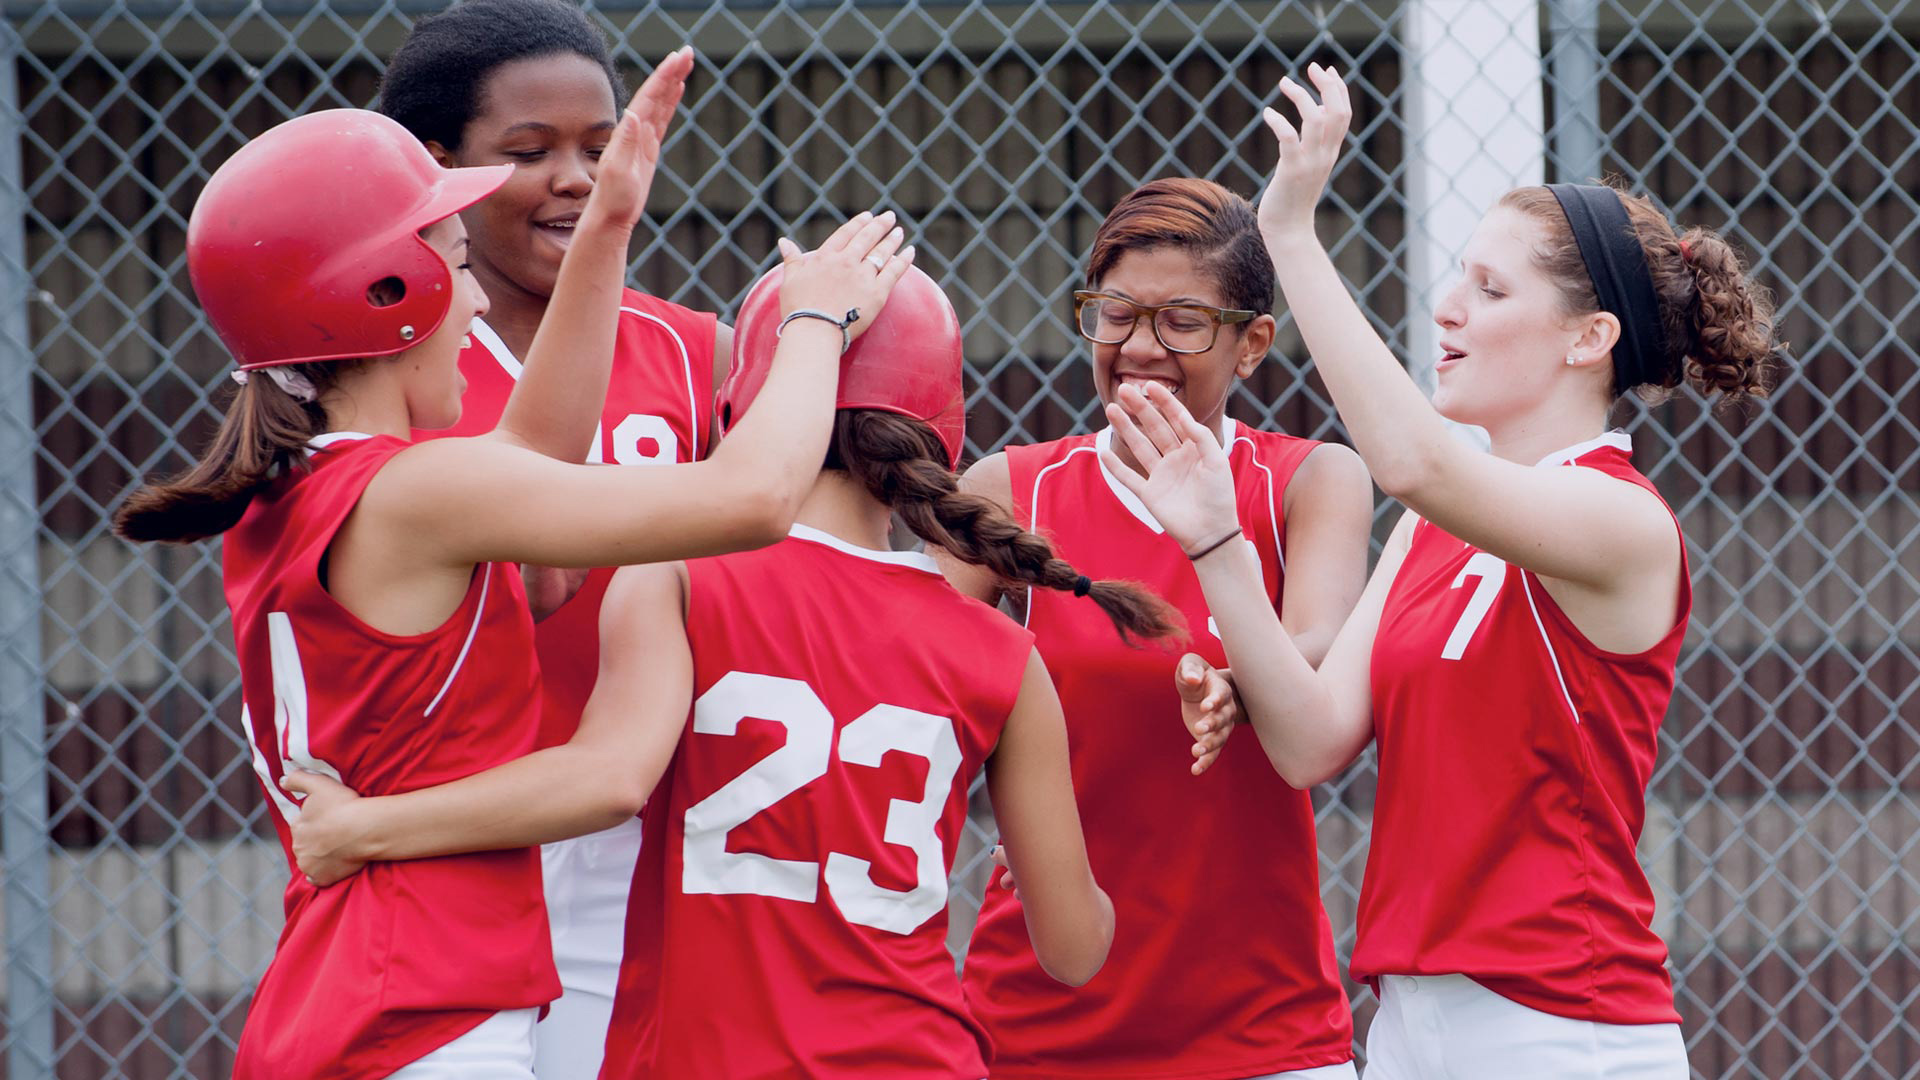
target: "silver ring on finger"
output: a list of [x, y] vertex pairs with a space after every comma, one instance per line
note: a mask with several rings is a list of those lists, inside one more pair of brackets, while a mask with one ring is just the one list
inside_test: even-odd
[[885, 266], [885, 260], [878, 256], [874, 255], [869, 255], [862, 260], [870, 265], [875, 269], [876, 273], [883, 271]]

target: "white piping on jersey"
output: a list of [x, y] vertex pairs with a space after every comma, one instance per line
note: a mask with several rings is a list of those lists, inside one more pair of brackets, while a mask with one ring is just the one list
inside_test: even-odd
[[[1236, 443], [1246, 442], [1250, 449], [1250, 460], [1265, 474], [1269, 512], [1269, 521], [1273, 532], [1274, 546], [1279, 572], [1284, 575], [1286, 569], [1283, 547], [1280, 534], [1280, 519], [1275, 502], [1275, 485], [1272, 471], [1258, 458], [1257, 449], [1249, 436], [1234, 433], [1224, 444], [1229, 454]], [[1238, 431], [1236, 427], [1226, 426], [1222, 435]], [[1234, 421], [1229, 418], [1223, 422], [1227, 425], [1233, 425]]]
[[620, 312], [656, 323], [673, 339], [680, 354], [688, 393], [690, 426], [692, 438], [692, 445], [689, 450], [690, 455], [696, 455], [701, 444], [698, 427], [699, 415], [692, 364], [685, 341], [671, 325], [658, 317], [623, 305]]
[[882, 551], [855, 545], [816, 528], [797, 523], [790, 528], [789, 534], [791, 538], [817, 543], [849, 555], [879, 563], [901, 566], [940, 576], [941, 572], [937, 563], [932, 557], [920, 552], [908, 551]]
[[[1108, 469], [1104, 461], [1096, 457], [1096, 462], [1101, 476], [1121, 505], [1156, 534], [1164, 534], [1164, 529], [1136, 495]], [[1110, 427], [1101, 430], [1095, 437], [1095, 452], [1112, 449], [1113, 433]], [[1062, 465], [1080, 450], [1075, 450], [1049, 469]], [[1037, 506], [1038, 478], [1036, 476], [1035, 491], [1036, 501], [1033, 505]]]
[[470, 335], [486, 348], [499, 366], [517, 383], [523, 371], [523, 365], [494, 330], [483, 319], [475, 318], [470, 327]]
[[309, 446], [314, 449], [325, 449], [341, 442], [370, 439], [374, 436], [365, 433], [346, 431], [337, 431], [324, 433], [311, 437], [308, 441]]
[[430, 716], [449, 690], [453, 681], [463, 666], [475, 638], [482, 619], [490, 585], [490, 563], [480, 563], [478, 568], [482, 575], [482, 587], [472, 624], [454, 664], [441, 688], [426, 708], [422, 716]]
[[1616, 448], [1630, 455], [1632, 448], [1630, 436], [1623, 429], [1613, 429], [1597, 437], [1589, 439], [1546, 455], [1536, 465], [1541, 466], [1566, 464], [1593, 450], [1604, 446]]
[[[630, 307], [622, 306], [619, 312], [655, 323], [671, 337], [680, 354], [688, 395], [692, 447], [689, 452], [696, 452], [700, 444], [697, 393], [690, 354], [684, 340], [675, 328], [659, 317]], [[496, 332], [481, 319], [475, 318], [470, 333], [488, 350], [503, 370], [517, 383], [524, 369], [522, 362], [517, 359]], [[601, 430], [597, 425], [592, 460], [597, 462], [603, 440]]]
[[[1042, 528], [1040, 517], [1041, 504], [1039, 494], [1042, 480], [1052, 471], [1068, 464], [1075, 456], [1085, 453], [1094, 453], [1102, 475], [1110, 486], [1114, 486], [1116, 495], [1123, 495], [1123, 506], [1133, 493], [1119, 486], [1117, 482], [1099, 461], [1095, 447], [1083, 447], [1073, 449], [1058, 461], [1041, 469], [1035, 476], [1029, 505], [1031, 509], [1031, 532], [1041, 532]], [[1135, 513], [1157, 532], [1163, 531], [1142, 506]], [[1032, 587], [1030, 585], [1021, 625], [1026, 626], [1030, 620]], [[1099, 439], [1110, 436], [1111, 429], [1106, 429], [1096, 437], [1096, 446], [1101, 445]], [[1128, 509], [1133, 512], [1134, 507], [1129, 504]]]
[[1528, 573], [1522, 568], [1520, 575], [1528, 605], [1560, 687], [1563, 697], [1568, 706], [1573, 720], [1577, 726], [1581, 723], [1580, 713], [1574, 703], [1569, 690], [1558, 658], [1539, 614], [1532, 591]]

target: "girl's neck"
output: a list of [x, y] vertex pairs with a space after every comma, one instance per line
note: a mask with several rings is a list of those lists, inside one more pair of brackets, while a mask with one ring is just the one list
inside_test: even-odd
[[890, 549], [891, 511], [845, 472], [838, 470], [822, 470], [804, 501], [796, 518], [797, 522], [827, 533], [854, 546], [883, 551]]
[[412, 427], [404, 389], [396, 381], [397, 365], [373, 361], [341, 376], [337, 382], [319, 398], [319, 403], [327, 414], [327, 429], [331, 432], [348, 431], [371, 435], [392, 435], [402, 439], [411, 439]]
[[1541, 406], [1502, 424], [1488, 427], [1491, 453], [1503, 459], [1530, 467], [1552, 453], [1598, 437], [1606, 431], [1609, 409], [1586, 402], [1559, 405], [1544, 401]]

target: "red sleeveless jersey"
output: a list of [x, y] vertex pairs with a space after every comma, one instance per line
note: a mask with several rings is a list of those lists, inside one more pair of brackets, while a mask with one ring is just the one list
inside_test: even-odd
[[[696, 312], [627, 288], [624, 293], [603, 417], [587, 459], [591, 463], [653, 465], [691, 462], [704, 457], [712, 439], [712, 362], [717, 321], [714, 314]], [[597, 675], [599, 610], [613, 570], [593, 570], [578, 593], [536, 625], [535, 637], [541, 666], [544, 706], [538, 746], [560, 745], [573, 735]], [[523, 366], [489, 326], [477, 319], [458, 363], [467, 382], [459, 423], [444, 431], [414, 431], [415, 438], [482, 434], [496, 427]]]
[[[1372, 657], [1372, 710], [1379, 756], [1379, 792], [1358, 915], [1354, 976], [1464, 974], [1522, 1005], [1559, 1016], [1616, 1024], [1677, 1022], [1664, 944], [1650, 927], [1655, 901], [1636, 854], [1659, 729], [1674, 686], [1676, 661], [1692, 603], [1683, 554], [1681, 591], [1671, 630], [1656, 646], [1635, 656], [1610, 653], [1588, 642], [1537, 579], [1423, 521], [1385, 602]], [[1628, 439], [1618, 431], [1551, 456], [1540, 464], [1589, 467], [1654, 491], [1631, 463]]]
[[[1064, 987], [1039, 968], [1012, 892], [991, 887], [964, 966], [968, 1000], [993, 1037], [995, 1077], [1234, 1078], [1350, 1061], [1351, 1020], [1321, 899], [1312, 802], [1279, 777], [1249, 730], [1233, 738], [1209, 773], [1196, 778], [1173, 678], [1174, 664], [1187, 647], [1219, 666], [1226, 663], [1191, 563], [1132, 494], [1101, 466], [1095, 447], [1112, 436], [1105, 432], [1007, 450], [1017, 516], [1087, 575], [1144, 581], [1184, 613], [1193, 637], [1186, 646], [1127, 647], [1094, 603], [1050, 590], [1031, 590], [1028, 621], [1065, 706], [1076, 794], [1093, 869], [1117, 912], [1114, 944], [1103, 970], [1082, 988]], [[1229, 420], [1226, 433], [1242, 524], [1259, 553], [1265, 588], [1277, 610], [1282, 597], [1285, 487], [1316, 442], [1248, 429]]]
[[625, 952], [602, 1077], [838, 1077], [977, 1079], [985, 1074], [986, 1038], [964, 1005], [947, 937], [947, 879], [964, 822], [969, 784], [993, 749], [1019, 693], [1033, 638], [994, 609], [953, 591], [926, 555], [861, 550], [803, 525], [771, 548], [690, 562], [687, 631], [693, 654], [695, 699], [687, 730], [642, 819], [646, 832], [630, 898]]
[[[325, 552], [376, 472], [408, 444], [398, 439], [337, 433], [316, 439], [310, 471], [295, 472], [255, 498], [238, 525], [224, 535], [223, 568], [242, 677], [243, 723], [283, 846], [297, 808], [277, 783], [294, 766], [332, 775], [364, 795], [387, 795], [449, 782], [507, 762], [531, 751], [539, 703], [531, 621], [518, 575], [509, 564], [480, 565], [460, 606], [439, 629], [404, 637], [370, 628], [338, 604], [322, 587]], [[335, 886], [316, 890], [296, 870], [285, 894], [285, 925], [251, 1006], [237, 1053], [235, 1077], [286, 1080], [384, 1076], [471, 1029], [496, 1011], [542, 1005], [558, 996], [536, 850], [519, 849], [432, 859], [373, 863]]]

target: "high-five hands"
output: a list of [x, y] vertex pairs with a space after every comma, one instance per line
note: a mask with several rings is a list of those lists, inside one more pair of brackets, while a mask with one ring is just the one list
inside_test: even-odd
[[582, 215], [584, 224], [596, 215], [604, 225], [631, 230], [638, 222], [658, 166], [662, 144], [695, 63], [691, 46], [685, 46], [664, 58], [641, 85], [622, 114], [600, 158], [592, 194]]
[[1279, 240], [1312, 233], [1314, 208], [1320, 199], [1343, 144], [1353, 114], [1347, 86], [1329, 66], [1310, 63], [1307, 75], [1321, 95], [1318, 103], [1308, 91], [1288, 77], [1282, 79], [1277, 89], [1295, 105], [1301, 117], [1298, 129], [1273, 107], [1263, 109], [1263, 118], [1275, 136], [1280, 157], [1258, 207], [1259, 227], [1270, 248]]

